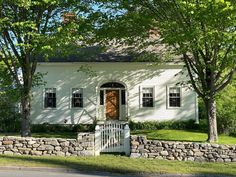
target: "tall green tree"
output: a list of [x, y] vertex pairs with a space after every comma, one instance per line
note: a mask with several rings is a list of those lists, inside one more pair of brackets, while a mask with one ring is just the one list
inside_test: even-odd
[[[102, 31], [106, 31], [105, 38], [112, 39], [110, 38], [123, 39], [119, 41], [135, 44], [135, 46], [141, 46], [154, 45], [162, 43], [171, 48], [175, 55], [181, 55], [189, 74], [191, 85], [197, 93], [203, 100], [207, 111], [208, 125], [208, 142], [216, 142], [218, 138], [217, 128], [216, 109], [216, 95], [226, 87], [232, 79], [236, 69], [236, 60], [235, 56], [236, 52], [236, 1], [232, 0], [141, 0], [133, 0], [127, 1], [123, 0], [117, 1], [102, 0], [98, 3], [103, 7], [107, 19], [102, 21], [103, 27]], [[150, 32], [154, 32], [155, 36], [161, 35], [160, 37], [150, 39]], [[112, 10], [116, 12], [111, 14]], [[103, 32], [99, 34], [105, 34]]]
[[90, 29], [88, 20], [90, 8], [86, 1], [80, 0], [0, 0], [0, 61], [3, 61], [14, 81], [13, 85], [20, 90], [21, 106], [22, 107], [21, 132], [21, 136], [30, 136], [30, 93], [36, 77], [37, 81], [41, 75], [36, 73], [37, 62], [42, 59], [47, 59], [53, 53], [57, 54], [66, 52], [69, 53], [71, 46], [77, 46], [85, 41], [89, 33]]

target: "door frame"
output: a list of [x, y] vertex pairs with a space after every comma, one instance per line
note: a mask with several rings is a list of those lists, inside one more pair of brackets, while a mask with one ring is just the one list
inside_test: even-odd
[[[105, 104], [106, 100], [105, 96], [106, 90], [119, 90], [119, 119], [116, 120], [119, 121], [127, 120], [130, 115], [129, 112], [129, 97], [127, 85], [123, 82], [116, 80], [109, 80], [108, 78], [108, 80], [100, 82], [97, 86], [96, 89], [97, 100], [95, 101], [97, 102], [96, 107], [96, 120], [104, 121], [108, 121], [106, 120], [105, 109]], [[103, 85], [107, 84], [108, 83], [115, 83], [120, 84], [123, 86], [121, 87], [104, 87]], [[122, 89], [125, 93], [125, 104], [122, 104]], [[101, 91], [103, 91], [103, 100], [103, 104], [101, 104]]]
[[118, 102], [119, 106], [119, 116], [117, 120], [120, 120], [121, 118], [121, 90], [126, 90], [123, 88], [103, 88], [99, 89], [104, 91], [103, 94], [104, 94], [103, 97], [104, 101], [103, 99], [104, 107], [104, 111], [105, 109], [104, 114], [105, 115], [103, 115], [106, 121], [107, 120], [108, 120], [106, 116], [106, 91], [109, 90], [118, 90], [119, 94], [118, 92], [119, 96], [119, 104]]

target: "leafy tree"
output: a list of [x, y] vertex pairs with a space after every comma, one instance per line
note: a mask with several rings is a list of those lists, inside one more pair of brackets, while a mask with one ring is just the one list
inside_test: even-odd
[[228, 134], [232, 134], [234, 131], [236, 134], [236, 103], [236, 80], [234, 80], [233, 83], [227, 86], [222, 93], [219, 94], [216, 99], [217, 103], [217, 113], [218, 125], [218, 129], [220, 133]]
[[70, 49], [74, 46], [78, 47], [78, 45], [83, 43], [88, 35], [91, 28], [88, 20], [90, 8], [86, 1], [78, 0], [4, 0], [0, 0], [0, 61], [3, 61], [14, 82], [14, 86], [18, 88], [20, 93], [22, 112], [21, 127], [21, 136], [30, 136], [30, 93], [35, 81], [40, 80], [42, 74], [36, 72], [37, 63], [39, 60], [46, 59], [51, 56], [51, 53], [58, 54], [70, 53]]
[[[106, 39], [115, 38], [119, 41], [135, 44], [135, 46], [145, 47], [149, 45], [165, 44], [170, 47], [176, 56], [182, 56], [181, 60], [185, 63], [190, 79], [191, 85], [197, 93], [203, 100], [207, 111], [208, 125], [208, 142], [216, 142], [218, 138], [217, 128], [216, 109], [216, 95], [229, 84], [232, 79], [236, 69], [236, 61], [235, 57], [236, 51], [236, 43], [235, 39], [236, 30], [235, 26], [236, 22], [236, 2], [233, 0], [141, 0], [133, 0], [127, 1], [123, 0], [117, 1], [102, 0], [97, 4], [103, 7], [103, 11], [107, 15], [105, 20], [101, 21], [103, 28], [101, 28], [101, 33], [97, 32], [102, 36], [105, 31]], [[150, 39], [150, 32], [154, 32], [155, 38]], [[111, 14], [111, 10], [117, 12]]]
[[[236, 116], [235, 118], [236, 112], [236, 79], [234, 79], [231, 84], [228, 85], [224, 90], [216, 96], [216, 101], [217, 111], [216, 116], [217, 114], [217, 119], [218, 125], [217, 125], [219, 134], [220, 133], [227, 134], [234, 134], [232, 133], [236, 132]], [[200, 118], [204, 119], [208, 116], [206, 116], [206, 111], [203, 103], [200, 99], [199, 104], [199, 108]]]
[[19, 123], [19, 118], [20, 116], [18, 108], [19, 97], [19, 93], [17, 88], [13, 87], [12, 82], [13, 82], [12, 78], [9, 73], [6, 67], [3, 63], [0, 62], [0, 110], [0, 132], [7, 132], [18, 131], [20, 126]]

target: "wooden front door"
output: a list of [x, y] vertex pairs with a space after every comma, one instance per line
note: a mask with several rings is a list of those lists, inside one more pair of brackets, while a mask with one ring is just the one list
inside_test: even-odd
[[106, 117], [107, 119], [111, 119], [114, 120], [119, 119], [119, 90], [106, 90]]

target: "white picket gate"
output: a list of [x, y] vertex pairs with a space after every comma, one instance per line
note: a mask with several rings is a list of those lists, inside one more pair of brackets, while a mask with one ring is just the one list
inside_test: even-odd
[[95, 130], [95, 155], [99, 155], [101, 151], [102, 152], [123, 152], [127, 155], [131, 154], [130, 153], [130, 130], [128, 124], [123, 122], [113, 121], [107, 121], [101, 124], [97, 124]]

